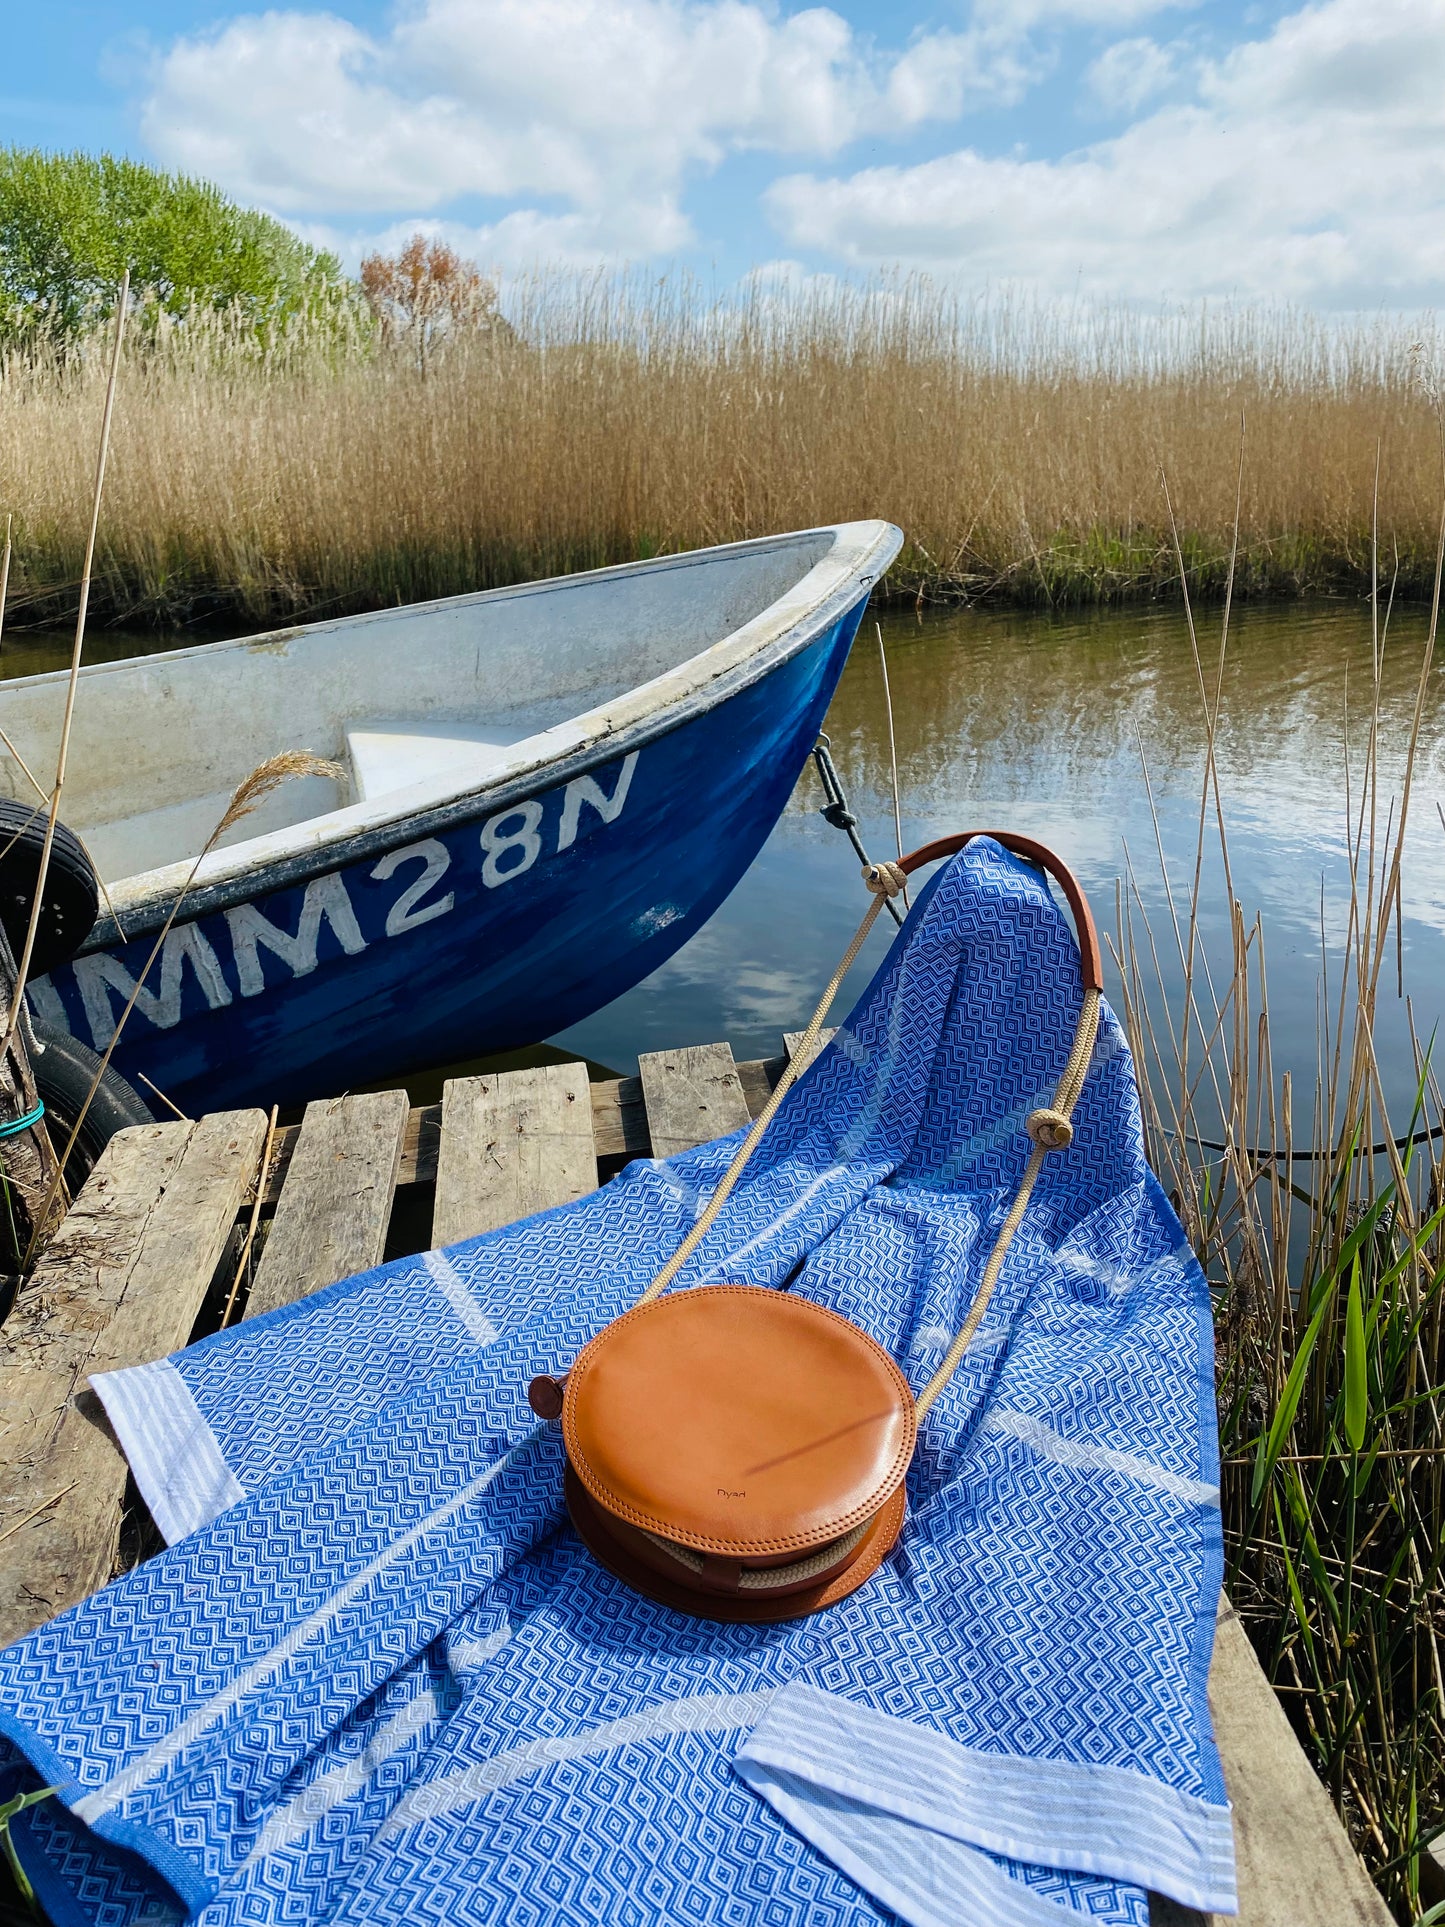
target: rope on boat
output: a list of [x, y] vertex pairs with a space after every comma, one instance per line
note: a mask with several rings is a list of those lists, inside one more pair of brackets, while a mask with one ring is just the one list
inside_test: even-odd
[[[1254, 1162], [1329, 1162], [1339, 1154], [1334, 1150], [1284, 1150], [1267, 1147], [1225, 1143], [1200, 1137], [1191, 1131], [1169, 1131], [1165, 1134], [1184, 1138], [1201, 1148], [1217, 1152], [1241, 1152]], [[1357, 1155], [1384, 1156], [1392, 1149], [1402, 1151], [1417, 1145], [1445, 1138], [1445, 1123], [1363, 1147]]]
[[[826, 805], [819, 813], [832, 826], [845, 832], [865, 872], [873, 867], [858, 831], [859, 820], [850, 808], [831, 754], [830, 738], [821, 731], [811, 753], [827, 800]], [[905, 916], [890, 899], [888, 909], [895, 923], [901, 927]]]

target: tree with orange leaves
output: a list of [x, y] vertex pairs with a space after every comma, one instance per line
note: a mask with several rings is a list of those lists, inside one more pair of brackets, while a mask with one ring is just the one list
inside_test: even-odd
[[397, 256], [371, 255], [361, 263], [362, 290], [388, 344], [408, 349], [423, 377], [442, 344], [464, 334], [487, 335], [499, 340], [512, 338], [512, 331], [499, 312], [497, 287], [478, 267], [441, 242], [417, 232]]

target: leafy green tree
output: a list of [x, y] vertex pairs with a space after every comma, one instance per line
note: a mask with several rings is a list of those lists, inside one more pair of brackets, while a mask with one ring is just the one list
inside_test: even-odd
[[259, 323], [325, 309], [339, 298], [344, 282], [337, 259], [313, 249], [276, 219], [235, 205], [211, 184], [108, 155], [48, 154], [35, 149], [0, 148], [0, 337], [64, 345], [105, 317], [127, 266], [136, 298], [153, 311], [179, 315], [201, 306], [238, 311]]

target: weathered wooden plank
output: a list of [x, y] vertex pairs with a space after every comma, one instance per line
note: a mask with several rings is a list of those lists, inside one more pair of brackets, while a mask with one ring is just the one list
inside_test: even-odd
[[1206, 1916], [1159, 1899], [1151, 1901], [1151, 1927], [1299, 1927], [1302, 1922], [1328, 1923], [1328, 1927], [1390, 1927], [1391, 1917], [1352, 1846], [1325, 1789], [1311, 1767], [1255, 1655], [1237, 1613], [1227, 1599], [1221, 1604], [1209, 1689], [1216, 1734], [1233, 1811], [1240, 1908], [1238, 1917]]
[[574, 1062], [452, 1080], [444, 1084], [432, 1240], [439, 1247], [489, 1231], [584, 1195], [597, 1185], [597, 1163], [588, 1075], [584, 1064]]
[[246, 1308], [247, 1318], [274, 1310], [342, 1278], [377, 1265], [383, 1254], [409, 1109], [405, 1091], [395, 1090], [312, 1102], [306, 1109], [275, 1215]]
[[1329, 1922], [1331, 1927], [1389, 1927], [1390, 1915], [1354, 1851], [1325, 1788], [1313, 1770], [1261, 1668], [1234, 1607], [1226, 1602], [1220, 1614], [1210, 1686], [1211, 1705], [1234, 1816], [1241, 1899], [1240, 1927], [1297, 1927], [1301, 1921]]
[[595, 1082], [591, 1087], [594, 1138], [599, 1159], [648, 1155], [651, 1147], [640, 1077]]
[[0, 1533], [0, 1647], [104, 1584], [113, 1572], [128, 1468], [85, 1378], [164, 1355], [186, 1344], [262, 1150], [267, 1119], [257, 1110], [129, 1129], [113, 1138], [0, 1334]]
[[[652, 1152], [641, 1077], [599, 1081], [591, 1085], [594, 1131], [598, 1160], [620, 1157], [646, 1156]], [[765, 1060], [748, 1060], [734, 1064], [750, 1116], [756, 1117], [765, 1104], [786, 1062], [782, 1056]]]
[[737, 1070], [750, 1116], [755, 1119], [765, 1106], [786, 1065], [786, 1059], [780, 1055], [769, 1059], [746, 1061], [737, 1065]]
[[[836, 1027], [828, 1027], [821, 1030], [812, 1048], [797, 1066], [798, 1076], [805, 1072], [813, 1060], [826, 1046], [836, 1033]], [[790, 1031], [783, 1034], [786, 1055], [790, 1063], [797, 1058], [807, 1031]]]
[[640, 1055], [639, 1067], [653, 1156], [663, 1159], [726, 1134], [749, 1122], [751, 1116], [729, 1045], [723, 1043]]
[[[589, 1086], [596, 1154], [601, 1159], [649, 1155], [651, 1147], [640, 1077], [598, 1081]], [[397, 1178], [398, 1186], [435, 1182], [441, 1131], [442, 1106], [434, 1104], [413, 1109], [409, 1114]], [[743, 1061], [735, 1065], [751, 1115], [757, 1116], [787, 1060], [780, 1056], [772, 1059]], [[300, 1127], [293, 1125], [277, 1131], [264, 1202], [275, 1204], [281, 1195]]]

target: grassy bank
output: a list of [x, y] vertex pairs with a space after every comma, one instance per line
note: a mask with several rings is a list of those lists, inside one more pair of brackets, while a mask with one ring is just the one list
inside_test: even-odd
[[[210, 613], [253, 622], [356, 610], [850, 517], [887, 515], [910, 536], [892, 580], [894, 593], [1061, 603], [1178, 594], [1159, 473], [1168, 472], [1193, 589], [1207, 595], [1225, 582], [1243, 416], [1246, 440], [1238, 592], [1357, 591], [1366, 581], [1377, 444], [1390, 479], [1380, 507], [1386, 566], [1406, 594], [1429, 584], [1440, 471], [1433, 343], [1385, 327], [1329, 333], [1299, 316], [1238, 314], [1157, 322], [954, 300], [918, 283], [871, 290], [758, 290], [746, 301], [709, 305], [685, 285], [574, 280], [521, 286], [504, 303], [515, 337], [459, 339], [421, 376], [405, 353], [384, 351], [369, 331], [308, 342], [302, 325], [267, 341], [218, 319], [169, 325], [132, 353], [122, 379], [96, 592], [100, 618], [182, 623]], [[0, 373], [0, 508], [17, 518], [10, 620], [54, 623], [70, 613], [81, 564], [101, 382], [99, 353], [67, 362], [11, 360]]]

